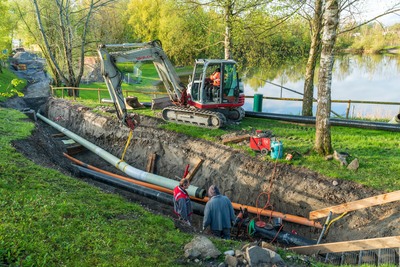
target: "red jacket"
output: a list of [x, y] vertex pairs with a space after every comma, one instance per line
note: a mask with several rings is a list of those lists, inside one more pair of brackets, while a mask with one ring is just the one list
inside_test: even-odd
[[185, 221], [191, 221], [192, 210], [190, 197], [186, 190], [185, 190], [179, 186], [174, 187], [174, 212]]
[[220, 72], [214, 72], [210, 77], [210, 78], [213, 82], [213, 85], [216, 86], [220, 86]]

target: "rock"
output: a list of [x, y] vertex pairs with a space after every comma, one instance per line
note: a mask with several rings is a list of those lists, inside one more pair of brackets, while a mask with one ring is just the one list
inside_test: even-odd
[[227, 255], [234, 256], [235, 255], [235, 251], [231, 250], [227, 250], [229, 251], [225, 251], [224, 254]]
[[348, 164], [346, 159], [348, 155], [349, 154], [339, 153], [336, 151], [335, 150], [333, 155], [334, 159], [335, 159], [339, 161], [341, 166], [347, 166]]
[[244, 255], [243, 251], [239, 250], [235, 250], [235, 254], [234, 255], [238, 258], [244, 258]]
[[238, 265], [238, 261], [236, 257], [230, 255], [226, 255], [225, 258], [225, 264], [230, 267], [236, 267]]
[[221, 253], [215, 246], [207, 237], [203, 236], [195, 236], [193, 240], [184, 246], [184, 254], [186, 258], [192, 259], [199, 258], [199, 257], [203, 259], [213, 258], [217, 258]]
[[332, 183], [333, 186], [337, 186], [339, 184], [335, 179]]
[[355, 158], [347, 167], [347, 169], [357, 171], [359, 167], [359, 162], [357, 158]]
[[254, 246], [247, 248], [246, 253], [246, 255], [250, 266], [262, 266], [267, 265], [271, 263], [271, 259], [270, 254], [267, 250], [262, 248], [258, 246]]

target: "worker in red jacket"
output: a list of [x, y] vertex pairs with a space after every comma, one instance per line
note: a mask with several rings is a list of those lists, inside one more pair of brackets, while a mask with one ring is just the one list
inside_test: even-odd
[[192, 208], [191, 201], [189, 195], [186, 190], [190, 185], [190, 184], [189, 180], [184, 178], [179, 183], [179, 185], [174, 188], [174, 212], [178, 215], [179, 219], [184, 221], [185, 222], [189, 225], [191, 225], [192, 218], [191, 217], [192, 213]]
[[211, 103], [213, 100], [213, 93], [218, 91], [220, 87], [220, 81], [221, 72], [220, 68], [217, 68], [210, 76], [211, 84], [212, 82], [212, 87], [209, 88], [208, 96], [209, 96]]

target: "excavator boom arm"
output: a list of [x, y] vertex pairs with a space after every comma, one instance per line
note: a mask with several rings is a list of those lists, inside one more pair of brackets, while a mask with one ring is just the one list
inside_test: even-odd
[[[162, 49], [160, 43], [157, 41], [146, 43], [116, 44], [104, 45], [100, 45], [98, 49], [98, 53], [100, 57], [101, 67], [101, 71], [113, 102], [114, 102], [119, 118], [122, 119], [126, 113], [126, 107], [121, 87], [123, 76], [122, 72], [117, 67], [116, 63], [125, 62], [134, 62], [151, 61], [155, 66], [160, 78], [164, 85], [172, 102], [179, 103], [182, 97], [182, 93], [185, 91], [185, 87], [181, 81], [169, 59]], [[113, 53], [108, 52], [112, 49], [117, 51]]]

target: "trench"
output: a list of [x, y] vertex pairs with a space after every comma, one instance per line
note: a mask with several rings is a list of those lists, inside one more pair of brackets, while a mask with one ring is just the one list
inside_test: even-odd
[[[307, 218], [310, 211], [316, 210], [375, 195], [381, 193], [351, 182], [339, 180], [337, 185], [331, 184], [334, 180], [309, 170], [281, 163], [263, 160], [219, 143], [202, 140], [158, 128], [157, 125], [164, 122], [156, 118], [141, 116], [141, 125], [134, 130], [132, 139], [123, 160], [136, 168], [145, 170], [149, 156], [155, 153], [157, 157], [154, 170], [155, 174], [179, 181], [188, 163], [192, 168], [200, 159], [205, 160], [190, 183], [205, 190], [212, 184], [218, 185], [222, 194], [226, 195], [234, 202], [263, 209], [268, 201], [266, 193], [271, 187], [268, 209]], [[121, 156], [125, 147], [129, 130], [119, 122], [114, 114], [104, 113], [63, 100], [50, 98], [40, 109], [40, 113], [56, 123], [81, 136], [117, 157]], [[398, 235], [398, 224], [400, 220], [397, 205], [388, 205], [355, 211], [339, 220], [333, 224], [321, 242], [332, 242]], [[294, 232], [307, 239], [318, 240], [322, 229], [284, 221], [283, 230], [287, 232]], [[73, 156], [79, 160], [92, 165], [119, 174], [123, 173], [90, 151], [83, 151]], [[49, 137], [57, 144], [52, 152], [58, 155], [54, 163], [61, 169], [73, 169], [71, 163], [61, 155], [67, 149], [60, 138]], [[158, 212], [164, 215], [173, 217], [172, 206], [160, 205], [155, 201], [131, 194], [128, 198], [146, 205], [150, 208], [159, 207]], [[194, 226], [196, 231], [201, 229], [201, 216], [196, 216]], [[109, 191], [120, 193], [122, 192], [108, 187]], [[263, 217], [262, 220], [269, 221], [269, 217]], [[324, 218], [316, 222], [323, 224]]]

